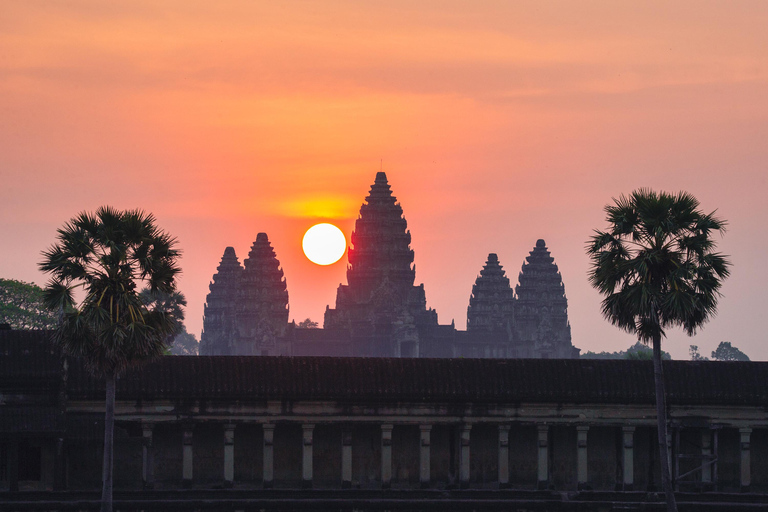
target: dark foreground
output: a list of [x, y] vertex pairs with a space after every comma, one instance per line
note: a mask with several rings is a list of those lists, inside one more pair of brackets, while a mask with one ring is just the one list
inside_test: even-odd
[[[115, 493], [114, 512], [143, 511], [307, 511], [434, 511], [508, 511], [512, 512], [549, 511], [568, 512], [665, 511], [662, 494], [641, 492], [564, 492], [542, 491], [489, 491], [485, 490], [423, 491], [292, 491], [175, 490], [171, 491], [136, 491]], [[0, 496], [0, 511], [84, 511], [99, 510], [99, 494], [90, 492], [2, 492]], [[768, 510], [767, 496], [763, 494], [699, 493], [677, 493], [679, 511], [703, 511], [712, 512]]]

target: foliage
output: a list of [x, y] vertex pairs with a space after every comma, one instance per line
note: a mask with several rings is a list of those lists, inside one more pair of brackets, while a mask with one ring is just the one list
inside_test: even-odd
[[318, 328], [319, 324], [315, 321], [313, 321], [309, 318], [307, 318], [297, 324], [296, 323], [296, 327], [302, 329], [313, 329]]
[[184, 308], [188, 305], [184, 294], [176, 290], [170, 293], [157, 290], [153, 292], [148, 286], [140, 291], [140, 298], [148, 308], [164, 312], [173, 324], [173, 332], [168, 336], [166, 353], [170, 355], [198, 355], [199, 349], [199, 343], [193, 334], [188, 333], [184, 324], [185, 315]]
[[709, 359], [703, 356], [699, 353], [699, 349], [697, 345], [690, 345], [689, 348], [689, 354], [692, 361], [708, 361]]
[[[57, 243], [44, 252], [40, 269], [52, 276], [44, 291], [44, 302], [50, 310], [62, 312], [62, 323], [56, 332], [55, 339], [69, 354], [83, 358], [90, 370], [97, 375], [118, 374], [131, 365], [161, 355], [168, 339], [175, 327], [174, 318], [160, 309], [148, 309], [136, 291], [137, 284], [145, 284], [154, 292], [174, 293], [175, 277], [180, 271], [176, 263], [179, 253], [175, 239], [156, 227], [154, 216], [140, 211], [119, 211], [109, 207], [101, 207], [94, 216], [84, 211], [58, 230]], [[84, 297], [79, 304], [74, 299], [74, 290], [83, 288]]]
[[[610, 352], [603, 351], [599, 353], [589, 351], [579, 356], [582, 359], [651, 359], [652, 350], [641, 342], [637, 342], [636, 344], [630, 347], [626, 351]], [[672, 359], [670, 354], [666, 352], [662, 352], [662, 359], [668, 360]]]
[[198, 355], [199, 351], [199, 343], [194, 334], [187, 333], [186, 328], [183, 328], [182, 332], [176, 335], [171, 345], [170, 350], [170, 355]]
[[[624, 356], [624, 359], [635, 360], [652, 360], [653, 356], [653, 350], [646, 345], [638, 341], [635, 345], [629, 347]], [[671, 360], [672, 358], [670, 354], [662, 350], [661, 357], [664, 360]]]
[[711, 353], [712, 359], [720, 361], [750, 361], [749, 357], [739, 349], [736, 347], [732, 346], [730, 342], [721, 342], [718, 346], [716, 350]]
[[148, 287], [144, 287], [139, 294], [141, 301], [145, 304], [148, 309], [162, 311], [173, 325], [173, 330], [168, 337], [168, 344], [170, 345], [175, 337], [185, 331], [185, 327], [183, 323], [185, 317], [184, 308], [188, 305], [184, 294], [176, 290], [170, 292], [166, 292], [158, 290], [153, 291]]
[[590, 282], [603, 295], [602, 314], [614, 325], [638, 336], [639, 340], [653, 343], [654, 376], [657, 412], [657, 428], [662, 480], [669, 512], [677, 510], [671, 479], [669, 464], [663, 367], [661, 363], [661, 342], [667, 328], [680, 325], [690, 336], [716, 312], [722, 280], [728, 276], [730, 264], [724, 256], [714, 251], [715, 245], [711, 235], [724, 232], [725, 223], [713, 215], [700, 212], [698, 199], [683, 191], [676, 195], [641, 189], [635, 191], [628, 197], [622, 196], [605, 208], [609, 228], [605, 231], [596, 230], [588, 243], [587, 252], [591, 259]]
[[56, 314], [45, 307], [43, 297], [43, 290], [35, 284], [11, 279], [0, 279], [0, 323], [8, 323], [14, 329], [52, 329], [56, 327], [57, 320]]

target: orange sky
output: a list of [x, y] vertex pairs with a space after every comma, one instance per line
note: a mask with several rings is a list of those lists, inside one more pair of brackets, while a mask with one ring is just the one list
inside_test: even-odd
[[768, 112], [768, 2], [410, 2], [183, 2], [2, 2], [0, 15], [0, 277], [44, 283], [35, 266], [58, 227], [75, 214], [105, 204], [154, 211], [161, 226], [178, 237], [184, 253], [181, 288], [188, 298], [187, 325], [199, 338], [206, 289], [226, 245], [234, 245], [241, 262], [259, 231], [267, 232], [286, 273], [292, 318], [320, 320], [344, 275], [345, 261], [325, 268], [307, 262], [300, 250], [302, 232], [317, 221], [332, 220], [348, 235], [381, 161], [412, 230], [418, 281], [425, 283], [428, 305], [438, 310], [440, 322], [464, 327], [470, 289], [489, 252], [497, 252], [512, 282], [537, 238], [544, 238], [563, 273], [575, 346], [588, 350], [623, 350], [634, 341], [600, 318], [599, 297], [587, 284], [584, 244], [594, 228], [604, 227], [602, 207], [614, 197], [640, 187], [689, 191], [731, 223], [720, 247], [735, 263], [718, 315], [694, 340], [674, 331], [666, 346], [676, 358], [685, 358], [692, 342], [706, 355], [725, 339], [756, 359], [768, 359], [763, 323], [766, 301]]

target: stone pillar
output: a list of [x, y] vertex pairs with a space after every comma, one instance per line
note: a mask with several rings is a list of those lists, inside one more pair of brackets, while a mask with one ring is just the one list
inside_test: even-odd
[[352, 476], [352, 431], [348, 428], [342, 429], [342, 488], [347, 489], [351, 488]]
[[701, 478], [702, 488], [706, 490], [710, 490], [712, 486], [712, 472], [713, 468], [712, 463], [712, 431], [708, 428], [702, 430], [701, 445], [702, 463]]
[[381, 427], [382, 434], [381, 451], [381, 470], [382, 488], [387, 489], [391, 487], [392, 469], [392, 436], [393, 424], [382, 424]]
[[66, 472], [65, 449], [65, 442], [64, 438], [56, 438], [54, 461], [54, 471], [53, 490], [58, 491], [65, 490], [66, 486]]
[[190, 425], [184, 427], [183, 436], [183, 456], [182, 460], [183, 478], [183, 483], [184, 487], [191, 487], [193, 479], [193, 427]]
[[635, 427], [631, 426], [622, 426], [623, 442], [623, 464], [622, 468], [623, 482], [623, 491], [632, 491], [634, 484], [634, 437]]
[[549, 485], [549, 481], [548, 477], [549, 473], [548, 468], [548, 425], [537, 425], [538, 435], [538, 478], [537, 489], [547, 489]]
[[273, 487], [274, 467], [274, 436], [275, 424], [263, 424], [263, 489], [270, 489]]
[[18, 473], [19, 463], [19, 439], [11, 439], [8, 448], [8, 468], [9, 490], [13, 492], [19, 491], [19, 477]]
[[142, 423], [142, 481], [144, 489], [152, 489], [154, 486], [154, 464], [153, 441], [153, 435], [154, 423]]
[[580, 425], [576, 427], [577, 429], [577, 488], [581, 490], [588, 488], [588, 463], [587, 440], [589, 427], [584, 425]]
[[234, 478], [234, 450], [235, 428], [235, 424], [225, 424], [224, 429], [224, 488], [230, 488], [233, 486]]
[[302, 484], [304, 488], [311, 488], [313, 481], [313, 434], [314, 424], [302, 424], [303, 439], [302, 446]]
[[430, 466], [431, 462], [430, 458], [431, 442], [431, 434], [432, 424], [423, 424], [419, 426], [420, 432], [420, 457], [419, 461], [420, 475], [420, 484], [421, 488], [429, 488], [431, 483]]
[[502, 489], [509, 488], [509, 437], [510, 425], [499, 425], [498, 436], [499, 434], [498, 447], [498, 474], [499, 488]]
[[460, 455], [460, 488], [468, 488], [470, 481], [470, 433], [472, 426], [471, 424], [463, 424], [461, 428], [460, 441], [461, 446]]
[[741, 459], [741, 478], [740, 476], [741, 484], [741, 492], [748, 492], [751, 484], [751, 460], [750, 449], [751, 451], [750, 441], [752, 430], [751, 428], [739, 428], [740, 437]]

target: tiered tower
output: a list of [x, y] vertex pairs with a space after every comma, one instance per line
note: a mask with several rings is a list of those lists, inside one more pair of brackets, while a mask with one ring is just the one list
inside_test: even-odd
[[544, 240], [539, 239], [523, 265], [519, 277], [519, 283], [516, 287], [517, 302], [515, 306], [513, 339], [517, 342], [517, 357], [558, 358], [569, 358], [578, 357], [578, 350], [572, 346], [570, 326], [567, 315], [567, 301], [561, 276]]
[[243, 266], [239, 262], [232, 247], [227, 247], [211, 284], [204, 311], [204, 331], [201, 337], [201, 355], [279, 355], [287, 353], [286, 347], [281, 346], [280, 341], [284, 335], [288, 324], [288, 292], [282, 269], [265, 233], [259, 233]]
[[279, 352], [277, 340], [285, 334], [289, 316], [288, 293], [283, 271], [265, 232], [258, 234], [244, 263], [244, 269], [238, 293], [238, 312], [237, 316], [240, 339], [243, 345], [236, 352], [244, 355], [273, 355]]
[[478, 334], [486, 332], [504, 332], [507, 328], [507, 323], [512, 316], [515, 298], [508, 278], [499, 262], [497, 254], [491, 252], [472, 289], [467, 314], [467, 331]]
[[230, 355], [231, 345], [237, 337], [236, 314], [238, 288], [242, 277], [243, 269], [239, 262], [233, 247], [227, 247], [215, 274], [209, 286], [210, 292], [207, 296], [204, 308], [204, 327], [201, 335], [200, 350], [200, 355]]
[[418, 326], [438, 324], [436, 312], [427, 309], [423, 285], [414, 286], [415, 275], [414, 254], [410, 246], [411, 236], [401, 207], [393, 195], [384, 172], [378, 172], [355, 225], [348, 254], [347, 285], [340, 285], [337, 291], [336, 309], [326, 308], [324, 323], [325, 329], [349, 331], [352, 335], [355, 353], [382, 356], [418, 355]]

